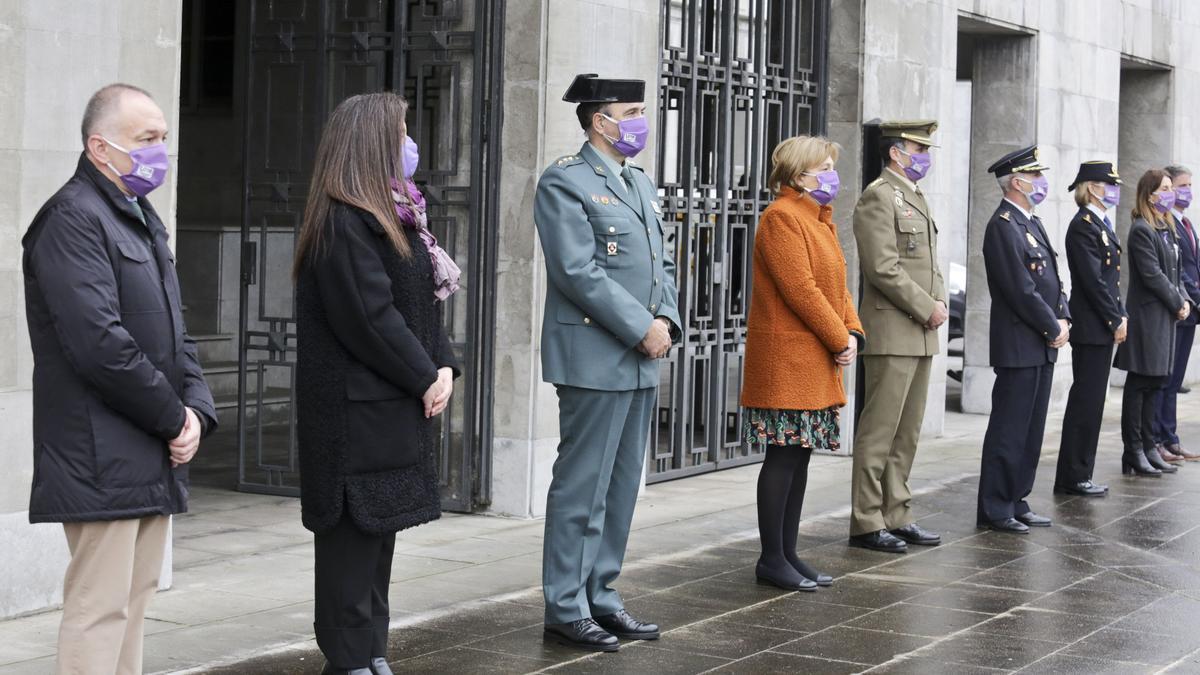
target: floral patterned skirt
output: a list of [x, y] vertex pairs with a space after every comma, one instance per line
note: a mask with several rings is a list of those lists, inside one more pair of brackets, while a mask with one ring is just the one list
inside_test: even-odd
[[802, 448], [835, 450], [840, 447], [839, 410], [836, 406], [821, 410], [784, 410], [753, 408], [746, 408], [745, 436], [748, 443], [784, 446], [798, 446]]

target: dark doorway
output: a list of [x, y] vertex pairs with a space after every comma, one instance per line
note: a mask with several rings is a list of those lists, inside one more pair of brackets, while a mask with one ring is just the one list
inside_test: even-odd
[[463, 288], [446, 305], [447, 329], [466, 370], [447, 413], [439, 420], [439, 469], [445, 509], [469, 512], [488, 501], [490, 491], [492, 282], [495, 254], [495, 206], [492, 201], [497, 141], [488, 131], [500, 128], [497, 77], [504, 3], [477, 0], [184, 0], [183, 54], [181, 86], [178, 256], [190, 331], [196, 334], [207, 376], [217, 398], [222, 429], [194, 466], [194, 481], [269, 494], [299, 495], [293, 402], [295, 337], [290, 261], [308, 187], [311, 163], [325, 118], [342, 99], [360, 93], [393, 89], [410, 100], [409, 132], [423, 150], [416, 180], [427, 195], [432, 230], [465, 272]]

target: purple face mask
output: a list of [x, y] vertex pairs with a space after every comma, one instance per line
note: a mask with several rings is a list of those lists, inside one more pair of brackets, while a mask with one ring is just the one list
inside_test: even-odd
[[1175, 206], [1176, 200], [1176, 193], [1170, 189], [1153, 195], [1152, 204], [1156, 210], [1164, 214], [1168, 213]]
[[1048, 193], [1049, 187], [1048, 180], [1043, 176], [1038, 176], [1031, 180], [1020, 178], [1016, 179], [1029, 184], [1034, 188], [1031, 192], [1025, 193], [1031, 204], [1036, 206], [1044, 200]]
[[618, 121], [608, 116], [601, 114], [604, 118], [618, 126], [618, 137], [614, 139], [605, 135], [606, 139], [624, 156], [632, 158], [641, 152], [645, 147], [649, 133], [648, 121], [644, 116]]
[[1118, 206], [1120, 202], [1120, 189], [1118, 185], [1106, 184], [1104, 187], [1104, 194], [1100, 199], [1106, 207], [1111, 208]]
[[909, 153], [903, 150], [899, 151], [910, 158], [910, 162], [909, 166], [903, 167], [904, 172], [908, 179], [916, 183], [925, 176], [930, 168], [932, 163], [930, 152], [914, 153]]
[[1175, 197], [1175, 207], [1181, 209], [1186, 209], [1190, 204], [1192, 200], [1192, 190], [1190, 186], [1185, 186], [1174, 189]]
[[403, 170], [404, 178], [411, 178], [416, 172], [419, 162], [419, 148], [413, 139], [406, 135], [403, 151]]
[[840, 185], [840, 177], [836, 170], [831, 170], [817, 173], [807, 173], [803, 174], [816, 178], [818, 182], [818, 186], [814, 189], [809, 189], [808, 194], [821, 205], [827, 205], [835, 199], [839, 191]]
[[166, 144], [160, 143], [129, 151], [105, 138], [105, 142], [114, 148], [126, 154], [131, 158], [133, 165], [130, 172], [122, 175], [110, 162], [107, 166], [115, 173], [119, 175], [124, 185], [136, 196], [143, 197], [164, 183], [169, 165]]

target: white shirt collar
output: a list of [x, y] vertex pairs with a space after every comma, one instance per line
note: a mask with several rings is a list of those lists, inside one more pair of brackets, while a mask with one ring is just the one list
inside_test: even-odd
[[1184, 215], [1181, 209], [1176, 208], [1172, 208], [1172, 213], [1177, 221], [1181, 223], [1183, 222]]
[[1107, 218], [1106, 212], [1098, 207], [1094, 203], [1088, 202], [1087, 208], [1101, 218], [1102, 221]]
[[889, 166], [884, 169], [897, 178], [910, 189], [916, 192], [918, 189], [915, 183], [902, 174], [897, 172]]
[[1031, 220], [1033, 215], [1031, 211], [1028, 211], [1006, 197], [1003, 200], [1016, 209], [1026, 217], [1026, 219]]

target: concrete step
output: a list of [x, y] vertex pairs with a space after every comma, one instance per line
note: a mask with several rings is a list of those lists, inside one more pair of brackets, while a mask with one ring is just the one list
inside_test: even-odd
[[[256, 425], [261, 416], [263, 425], [285, 425], [290, 422], [292, 406], [292, 393], [290, 389], [282, 387], [267, 387], [263, 392], [263, 405], [260, 411], [257, 402], [257, 390], [247, 391], [246, 421], [248, 425]], [[220, 427], [227, 430], [236, 429], [237, 419], [237, 391], [214, 396]]]
[[[239, 369], [237, 361], [216, 361], [202, 364], [205, 378], [214, 397], [222, 396], [231, 394], [236, 396], [239, 384]], [[247, 375], [247, 383], [248, 391], [254, 391], [257, 386], [258, 373], [254, 370], [250, 370]]]
[[221, 362], [238, 361], [236, 334], [198, 334], [190, 336], [195, 340], [200, 363], [204, 366]]

